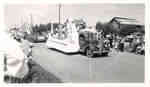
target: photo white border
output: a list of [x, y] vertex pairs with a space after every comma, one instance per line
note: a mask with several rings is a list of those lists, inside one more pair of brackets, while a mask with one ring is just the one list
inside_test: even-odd
[[150, 30], [150, 11], [149, 13], [150, 7], [149, 0], [0, 0], [0, 29], [5, 28], [5, 24], [4, 13], [4, 8], [6, 4], [35, 4], [33, 5], [42, 4], [53, 4], [60, 3], [71, 4], [71, 3], [75, 4], [79, 4], [84, 3], [82, 4], [95, 3], [106, 3], [110, 4], [115, 3], [121, 3], [125, 4], [130, 3], [132, 4], [137, 3], [144, 3], [145, 5], [145, 36], [146, 42], [145, 47], [146, 45], [145, 64], [145, 83], [62, 83], [56, 84], [57, 83], [52, 83], [42, 84], [44, 83], [36, 84], [7, 84], [3, 82], [3, 58], [0, 58], [1, 63], [0, 70], [2, 74], [0, 74], [0, 87], [8, 87], [6, 86], [14, 87], [18, 86], [41, 87], [45, 86], [52, 87], [84, 87], [150, 87], [150, 75], [147, 73], [150, 73], [150, 70], [148, 66], [150, 66], [150, 54], [149, 56], [150, 50], [149, 41], [150, 33], [149, 28]]

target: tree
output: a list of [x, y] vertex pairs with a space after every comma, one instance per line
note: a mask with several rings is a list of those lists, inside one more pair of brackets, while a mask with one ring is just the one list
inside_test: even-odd
[[48, 23], [46, 26], [48, 31], [51, 31], [51, 23]]
[[76, 25], [76, 27], [79, 27], [79, 29], [83, 29], [86, 28], [87, 24], [86, 23], [83, 19], [75, 19], [74, 21]]
[[96, 30], [98, 30], [99, 31], [104, 29], [104, 26], [100, 21], [96, 23]]

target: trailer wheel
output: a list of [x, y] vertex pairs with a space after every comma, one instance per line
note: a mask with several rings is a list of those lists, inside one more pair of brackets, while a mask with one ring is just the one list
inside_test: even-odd
[[94, 55], [93, 51], [88, 47], [89, 48], [86, 48], [85, 52], [87, 57], [90, 58], [92, 58]]

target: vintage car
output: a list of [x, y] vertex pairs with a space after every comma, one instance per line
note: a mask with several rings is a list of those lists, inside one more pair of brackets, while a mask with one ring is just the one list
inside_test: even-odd
[[23, 39], [25, 35], [25, 32], [21, 31], [20, 28], [11, 28], [9, 32], [11, 33], [11, 35], [15, 40], [20, 41], [22, 37]]
[[138, 54], [145, 55], [145, 43], [143, 43], [139, 44], [136, 48], [135, 53]]
[[135, 51], [141, 47], [143, 46], [141, 44], [143, 43], [142, 36], [137, 34], [133, 35], [130, 35], [125, 37], [124, 40], [125, 38], [124, 43], [124, 49], [129, 52], [137, 52]]
[[124, 49], [125, 51], [132, 52], [133, 50], [133, 39], [135, 38], [127, 36], [124, 38], [123, 37], [124, 41], [123, 44], [124, 42]]
[[110, 53], [110, 46], [108, 44], [108, 40], [102, 37], [101, 33], [97, 32], [96, 29], [92, 28], [85, 28], [87, 29], [83, 29], [79, 31], [79, 38], [80, 52], [85, 53], [86, 56], [91, 58], [92, 56], [93, 58], [94, 54], [105, 55], [105, 56], [108, 55], [109, 51]]
[[30, 40], [28, 41], [36, 43], [39, 42], [46, 42], [48, 38], [48, 35], [47, 34], [43, 34], [42, 32], [42, 34], [38, 33], [30, 33], [32, 34], [28, 34], [25, 36], [27, 40]]
[[13, 33], [13, 38], [17, 40], [18, 41], [22, 38], [24, 38], [25, 34], [23, 32], [17, 31], [17, 33], [16, 31], [14, 35]]

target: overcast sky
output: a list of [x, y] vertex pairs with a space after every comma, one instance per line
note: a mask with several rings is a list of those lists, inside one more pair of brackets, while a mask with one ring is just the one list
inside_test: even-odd
[[[144, 24], [145, 8], [144, 4], [62, 4], [61, 13], [61, 22], [64, 22], [65, 19], [69, 17], [76, 18], [84, 18], [90, 26], [91, 25], [95, 25], [97, 21], [106, 22], [108, 22], [112, 18], [117, 16], [121, 17], [125, 17], [137, 19], [139, 21], [143, 24]], [[23, 22], [30, 22], [30, 15], [32, 14], [33, 23], [36, 24], [44, 23], [48, 23], [50, 20], [56, 22], [58, 21], [58, 5], [56, 4], [47, 5], [43, 4], [44, 5], [6, 5], [5, 8], [5, 20], [6, 26], [7, 28], [13, 25], [18, 25], [22, 23]]]

